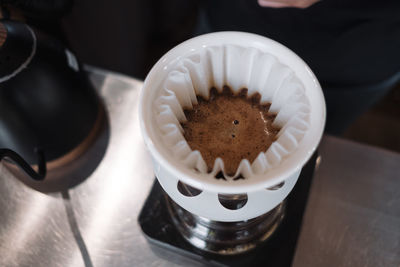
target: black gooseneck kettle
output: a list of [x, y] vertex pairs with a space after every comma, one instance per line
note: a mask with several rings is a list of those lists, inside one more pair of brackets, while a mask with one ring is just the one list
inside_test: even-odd
[[[73, 54], [58, 41], [23, 23], [11, 21], [0, 21], [0, 160], [5, 157], [9, 158], [35, 180], [42, 180], [46, 174], [46, 162], [59, 158], [66, 154], [81, 143], [89, 133], [95, 123], [99, 109], [99, 100], [85, 72], [81, 71], [80, 66]], [[38, 163], [38, 172], [34, 171], [30, 165]]]

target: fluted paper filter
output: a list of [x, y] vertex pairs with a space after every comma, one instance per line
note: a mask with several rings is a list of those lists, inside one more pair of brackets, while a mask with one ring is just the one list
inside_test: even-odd
[[309, 127], [309, 119], [310, 107], [303, 85], [291, 69], [279, 62], [277, 58], [267, 53], [262, 52], [254, 48], [248, 48], [232, 45], [206, 47], [182, 58], [170, 72], [164, 81], [154, 104], [154, 109], [156, 120], [161, 132], [163, 141], [173, 156], [187, 168], [191, 169], [195, 172], [207, 173], [207, 166], [200, 152], [191, 150], [183, 135], [183, 130], [179, 122], [187, 121], [184, 112], [185, 108], [191, 109], [197, 103], [196, 94], [208, 99], [211, 87], [215, 87], [221, 91], [226, 84], [237, 94], [241, 88], [248, 88], [248, 95], [258, 92], [261, 96], [261, 104], [271, 102], [270, 112], [278, 113], [273, 124], [281, 128], [276, 140], [266, 151], [262, 151], [253, 162], [243, 159], [240, 163], [234, 176], [228, 176], [224, 170], [224, 161], [220, 158], [216, 159], [210, 175], [215, 175], [221, 171], [228, 180], [241, 175], [246, 179], [254, 175], [260, 175], [279, 165], [291, 153], [295, 151]]

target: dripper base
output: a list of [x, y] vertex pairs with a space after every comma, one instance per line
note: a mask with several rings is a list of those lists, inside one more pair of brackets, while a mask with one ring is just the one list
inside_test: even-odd
[[149, 241], [150, 247], [155, 253], [161, 257], [166, 256], [159, 249], [167, 249], [196, 260], [210, 265], [221, 266], [290, 266], [295, 253], [296, 244], [300, 232], [302, 220], [305, 209], [318, 155], [317, 151], [303, 168], [298, 181], [286, 200], [286, 214], [276, 232], [267, 240], [257, 245], [254, 249], [247, 252], [236, 255], [219, 255], [200, 250], [192, 245], [184, 239], [175, 226], [169, 214], [163, 191], [157, 180], [155, 181], [148, 197], [140, 213], [138, 220], [143, 232]]

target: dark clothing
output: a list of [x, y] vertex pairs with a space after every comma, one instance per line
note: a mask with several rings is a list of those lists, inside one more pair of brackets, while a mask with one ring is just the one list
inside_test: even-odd
[[385, 80], [400, 71], [400, 1], [396, 0], [375, 1], [361, 0], [323, 0], [305, 9], [287, 8], [264, 8], [259, 6], [256, 0], [208, 0], [205, 5], [206, 15], [211, 31], [217, 31], [234, 30], [252, 32], [274, 39], [291, 49], [306, 61], [324, 86], [357, 85], [375, 83]]
[[400, 71], [397, 74], [386, 80], [381, 82], [368, 85], [340, 87], [329, 87], [323, 86], [323, 90], [326, 102], [327, 110], [327, 121], [325, 131], [330, 134], [339, 135], [360, 115], [367, 110], [386, 95], [390, 90], [396, 86], [400, 80]]

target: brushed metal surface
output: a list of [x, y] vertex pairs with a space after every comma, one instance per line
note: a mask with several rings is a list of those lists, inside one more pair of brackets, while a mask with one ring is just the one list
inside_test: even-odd
[[[71, 166], [71, 179], [75, 179], [81, 167], [84, 174], [89, 172], [84, 167], [94, 159], [101, 162], [96, 168], [89, 168], [90, 176], [77, 186], [61, 192], [45, 194], [31, 188], [9, 172], [0, 162], [0, 266], [43, 266], [47, 267], [84, 266], [203, 266], [202, 264], [161, 248], [151, 247], [143, 235], [137, 222], [138, 215], [154, 179], [150, 160], [141, 138], [137, 113], [138, 95], [142, 82], [117, 74], [91, 69], [92, 79], [104, 101], [108, 112], [109, 128], [99, 135], [92, 147]], [[400, 266], [400, 154], [330, 137], [324, 137], [321, 148], [322, 161], [314, 181], [293, 266]]]
[[[137, 217], [153, 182], [154, 177], [151, 166], [151, 162], [143, 144], [140, 132], [137, 111], [138, 93], [143, 83], [120, 75], [109, 74], [92, 70], [92, 79], [105, 103], [109, 118], [109, 134], [102, 133], [88, 152], [81, 156], [77, 161], [85, 163], [98, 154], [103, 154], [101, 143], [109, 142], [100, 164], [87, 179], [74, 188], [57, 193], [45, 194], [32, 189], [13, 176], [3, 164], [0, 165], [0, 266], [43, 266], [48, 267], [87, 266], [174, 266], [174, 262], [163, 260], [151, 250], [137, 223]], [[196, 263], [165, 251], [160, 251], [161, 256], [169, 257], [185, 265], [196, 265]]]
[[377, 148], [355, 143], [333, 137], [325, 138], [320, 147], [322, 158], [319, 170], [314, 178], [293, 265], [297, 267], [320, 266], [331, 266], [400, 267], [400, 154]]

